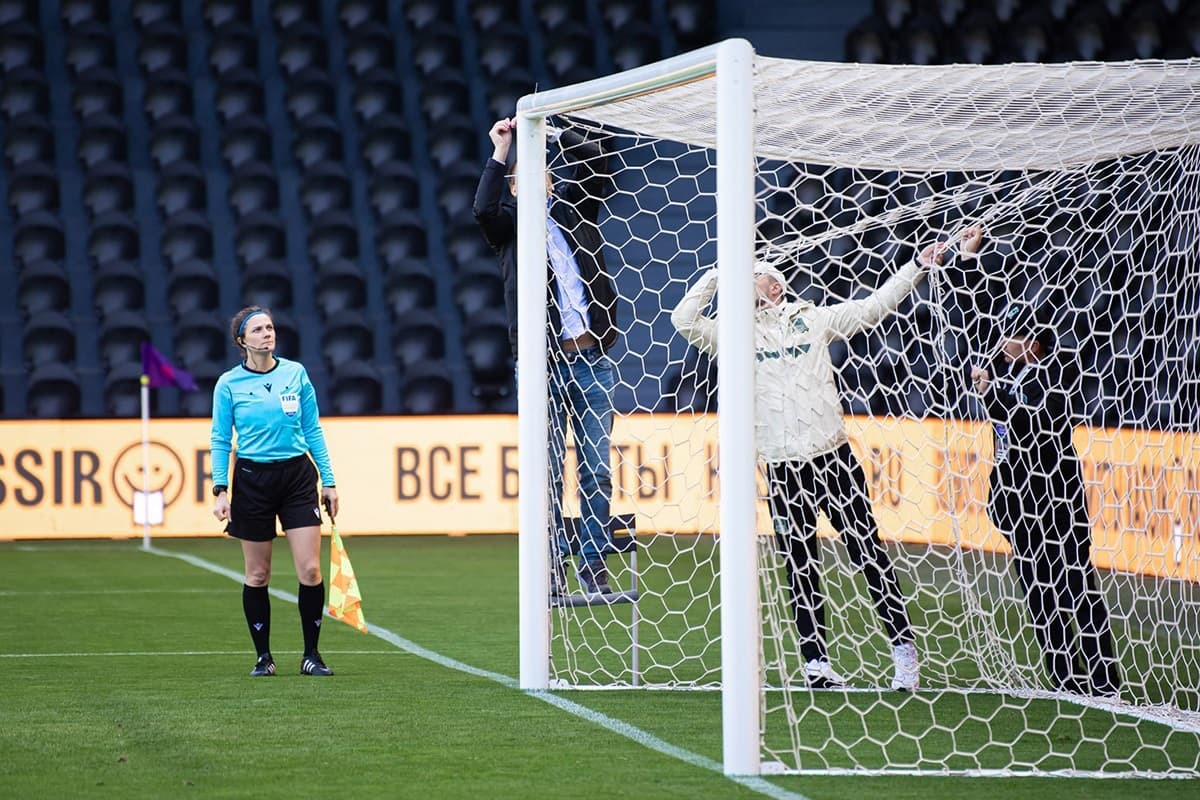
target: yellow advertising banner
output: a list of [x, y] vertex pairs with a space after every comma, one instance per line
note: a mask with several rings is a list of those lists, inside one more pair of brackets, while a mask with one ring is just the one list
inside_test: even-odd
[[[323, 421], [341, 497], [340, 529], [348, 534], [511, 533], [517, 529], [518, 457], [516, 417], [488, 416], [329, 418]], [[139, 420], [24, 421], [0, 421], [0, 539], [141, 536], [132, 512], [143, 482]], [[1093, 559], [1099, 566], [1200, 581], [1200, 435], [1079, 428], [1074, 437], [1083, 463], [1094, 534]], [[851, 418], [847, 423], [853, 446], [863, 463], [883, 536], [892, 540], [1005, 551], [1008, 545], [985, 514], [992, 442], [989, 425], [977, 423]], [[637, 515], [639, 530], [686, 534], [716, 532], [719, 511], [717, 427], [715, 415], [643, 415], [617, 418], [613, 434], [613, 511]], [[154, 537], [220, 535], [223, 527], [213, 518], [207, 419], [152, 421], [148, 506], [163, 508], [162, 524], [153, 527]], [[567, 513], [575, 513], [574, 450], [569, 448], [565, 467]], [[772, 530], [765, 503], [760, 504], [758, 532]]]

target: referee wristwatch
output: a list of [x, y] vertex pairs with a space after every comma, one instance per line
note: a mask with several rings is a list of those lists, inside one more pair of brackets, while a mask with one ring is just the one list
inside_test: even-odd
[[212, 488], [212, 493], [214, 497], [216, 497], [223, 493], [227, 491], [227, 486], [221, 485], [214, 485]]

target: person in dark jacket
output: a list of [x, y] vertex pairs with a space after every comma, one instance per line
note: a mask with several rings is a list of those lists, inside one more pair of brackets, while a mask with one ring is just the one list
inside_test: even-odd
[[989, 369], [975, 365], [970, 372], [973, 385], [982, 398], [993, 426], [996, 460], [991, 474], [988, 513], [994, 525], [1010, 542], [1015, 565], [1049, 677], [1058, 690], [1102, 696], [1118, 695], [1121, 681], [1114, 652], [1108, 611], [1090, 559], [1091, 531], [1081, 466], [1074, 444], [1067, 396], [1052, 358], [1057, 338], [1045, 312], [1018, 301], [1008, 308], [1001, 321], [1000, 352], [1010, 371], [1005, 378], [994, 377]]
[[[565, 555], [571, 551], [562, 515], [563, 476], [565, 452], [565, 417], [570, 419], [578, 457], [578, 478], [581, 515], [578, 578], [585, 593], [611, 593], [603, 555], [611, 541], [609, 522], [612, 487], [610, 446], [613, 412], [614, 367], [607, 354], [617, 341], [615, 285], [605, 269], [603, 246], [597, 222], [602, 201], [610, 184], [603, 147], [572, 130], [551, 130], [572, 173], [559, 190], [547, 173], [547, 289], [550, 372], [550, 473], [552, 498], [552, 524], [557, 532], [551, 591], [557, 595], [565, 592]], [[494, 150], [481, 175], [472, 211], [487, 241], [499, 256], [511, 346], [517, 355], [517, 212], [516, 163], [510, 158], [516, 119], [500, 119], [488, 131]]]

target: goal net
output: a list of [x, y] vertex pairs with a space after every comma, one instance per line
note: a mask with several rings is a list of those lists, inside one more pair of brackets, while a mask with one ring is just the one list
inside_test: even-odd
[[[721, 79], [727, 43], [629, 73], [525, 98], [520, 107], [521, 268], [522, 682], [529, 687], [724, 690], [726, 771], [1195, 776], [1200, 766], [1200, 61], [1101, 64], [911, 67], [818, 64], [752, 56], [751, 80]], [[750, 720], [753, 754], [730, 760], [740, 730], [733, 717]], [[540, 211], [546, 171], [555, 181], [549, 214]]]

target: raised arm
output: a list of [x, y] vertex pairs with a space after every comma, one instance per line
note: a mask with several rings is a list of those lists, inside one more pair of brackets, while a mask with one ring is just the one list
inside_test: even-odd
[[684, 337], [691, 344], [710, 355], [715, 355], [717, 351], [717, 321], [703, 313], [704, 308], [710, 303], [717, 289], [718, 271], [714, 268], [706, 272], [687, 292], [671, 313], [672, 324]]
[[516, 222], [510, 209], [501, 203], [503, 193], [508, 191], [506, 176], [506, 162], [515, 129], [515, 120], [502, 119], [496, 122], [488, 133], [494, 147], [493, 154], [485, 166], [478, 185], [473, 205], [473, 214], [483, 233], [486, 240], [495, 250], [507, 244], [515, 237]]
[[565, 158], [572, 167], [573, 172], [572, 179], [562, 190], [562, 197], [573, 205], [583, 218], [595, 223], [598, 218], [601, 201], [607, 196], [611, 185], [608, 159], [600, 141], [586, 139], [576, 130], [565, 128], [559, 132], [558, 140]]

